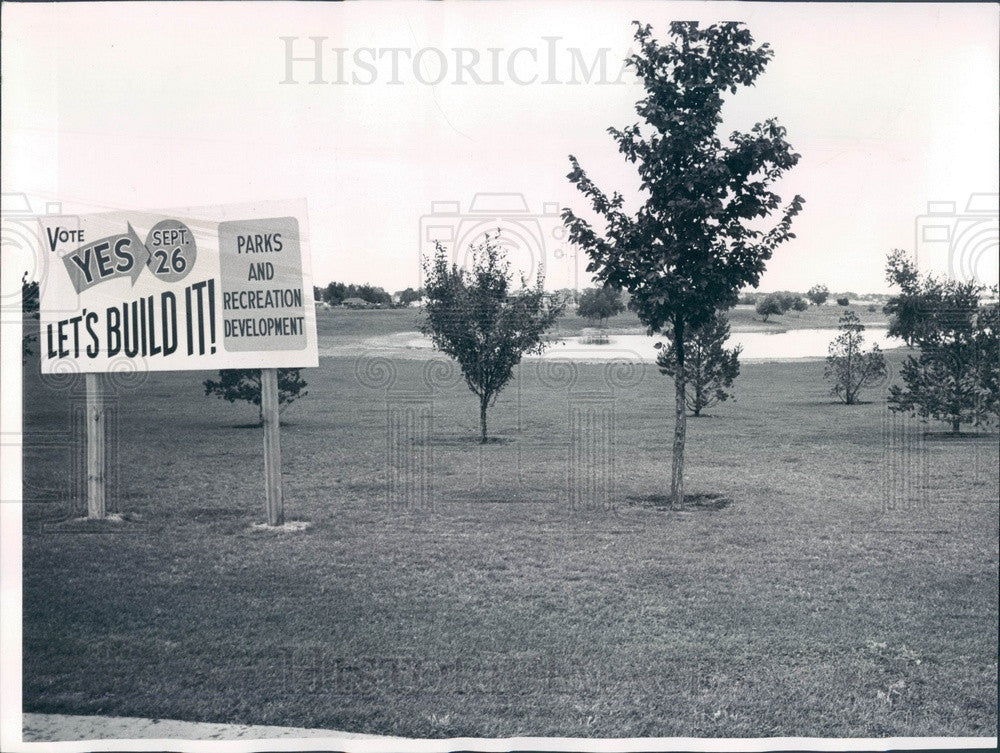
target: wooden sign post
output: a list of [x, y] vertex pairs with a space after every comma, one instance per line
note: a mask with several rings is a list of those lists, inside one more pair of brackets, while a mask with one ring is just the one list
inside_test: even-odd
[[41, 219], [39, 240], [55, 260], [39, 292], [39, 342], [42, 374], [86, 374], [86, 500], [88, 520], [117, 520], [115, 500], [108, 500], [109, 462], [115, 459], [115, 446], [109, 447], [109, 395], [100, 375], [128, 369], [137, 372], [260, 370], [260, 410], [264, 432], [265, 527], [285, 529], [281, 473], [278, 368], [317, 368], [318, 348], [305, 220], [306, 210], [303, 202], [265, 202], [246, 205], [187, 210], [183, 215], [121, 211], [74, 217], [71, 228], [60, 214]]
[[277, 369], [261, 369], [261, 401], [264, 435], [264, 460], [267, 522], [269, 526], [282, 526], [284, 521], [281, 471], [280, 428], [279, 399]]
[[87, 453], [87, 519], [104, 519], [107, 513], [106, 492], [106, 421], [104, 405], [104, 396], [101, 391], [98, 373], [85, 373], [86, 399]]

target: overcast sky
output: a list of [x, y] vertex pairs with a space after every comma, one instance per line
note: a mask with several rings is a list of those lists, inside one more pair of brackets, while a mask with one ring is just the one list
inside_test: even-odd
[[[561, 243], [553, 208], [586, 206], [565, 177], [571, 152], [603, 188], [631, 192], [636, 180], [604, 129], [634, 123], [638, 87], [619, 70], [632, 38], [631, 19], [649, 21], [662, 38], [671, 20], [741, 20], [776, 53], [755, 89], [739, 93], [726, 107], [727, 127], [746, 128], [765, 117], [777, 116], [802, 159], [779, 188], [786, 201], [799, 192], [808, 202], [793, 226], [798, 237], [776, 252], [760, 289], [805, 289], [816, 283], [858, 292], [884, 291], [884, 255], [895, 246], [919, 252], [922, 267], [945, 272], [951, 245], [959, 268], [996, 280], [996, 220], [963, 220], [970, 194], [998, 190], [998, 16], [995, 5], [839, 5], [555, 2], [544, 4], [144, 4], [3, 5], [3, 192], [24, 192], [37, 207], [60, 200], [66, 212], [154, 209], [278, 199], [307, 199], [315, 281], [369, 282], [394, 290], [418, 284], [419, 256], [434, 233], [468, 237], [498, 224], [519, 248], [511, 251], [522, 268], [544, 260], [550, 288], [588, 284], [582, 261]], [[917, 247], [917, 223], [930, 201], [955, 201], [957, 218], [943, 214], [929, 224], [970, 230], [963, 236]], [[311, 61], [292, 62], [292, 84], [286, 81], [287, 44], [298, 58], [314, 54], [313, 37], [322, 37], [322, 84]], [[604, 54], [608, 69], [584, 71]], [[529, 211], [517, 213], [521, 195]]]

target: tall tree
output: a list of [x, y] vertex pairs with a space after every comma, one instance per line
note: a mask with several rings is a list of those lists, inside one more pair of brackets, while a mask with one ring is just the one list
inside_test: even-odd
[[829, 345], [825, 377], [834, 381], [831, 393], [848, 405], [855, 405], [860, 390], [873, 385], [886, 376], [886, 366], [884, 356], [876, 343], [870, 351], [864, 351], [864, 333], [865, 327], [854, 312], [849, 310], [839, 318], [839, 328], [842, 332]]
[[[625, 210], [625, 196], [615, 191], [610, 197], [593, 183], [573, 155], [568, 179], [587, 197], [593, 210], [605, 223], [604, 235], [595, 231], [589, 222], [566, 208], [562, 214], [572, 241], [585, 248], [590, 258], [588, 269], [600, 281], [629, 291], [633, 307], [650, 333], [666, 333], [675, 347], [675, 419], [670, 496], [674, 505], [684, 501], [683, 464], [686, 432], [685, 389], [685, 361], [689, 333], [705, 325], [718, 310], [734, 305], [743, 286], [756, 287], [774, 248], [792, 236], [791, 223], [805, 201], [798, 195], [785, 208], [770, 187], [800, 159], [785, 140], [786, 131], [772, 118], [757, 124], [748, 132], [733, 131], [725, 142], [716, 134], [722, 120], [723, 95], [754, 84], [773, 54], [768, 44], [757, 46], [748, 30], [735, 21], [701, 28], [697, 22], [675, 22], [670, 25], [670, 40], [663, 45], [654, 38], [651, 27], [636, 22], [635, 39], [640, 49], [626, 60], [641, 79], [646, 94], [635, 106], [642, 123], [608, 130], [626, 160], [636, 165], [641, 181], [642, 206], [632, 215]], [[760, 229], [760, 222], [777, 211], [781, 218], [767, 230]]]
[[[961, 281], [920, 274], [915, 265], [902, 250], [893, 250], [887, 259], [887, 280], [902, 292], [890, 299], [883, 310], [891, 316], [889, 333], [919, 349], [919, 357], [908, 356], [900, 372], [904, 385], [890, 387], [889, 408], [894, 411], [911, 412], [922, 418], [946, 421], [957, 434], [963, 423], [979, 426], [996, 423], [1000, 415], [1000, 303], [996, 303], [997, 288], [989, 289], [974, 281]], [[984, 304], [983, 297], [988, 291], [995, 300]]]
[[423, 289], [426, 300], [421, 331], [430, 337], [435, 347], [456, 360], [470, 390], [480, 399], [480, 441], [487, 443], [487, 410], [513, 376], [513, 369], [526, 353], [539, 353], [546, 347], [542, 337], [563, 311], [563, 306], [550, 300], [543, 292], [541, 273], [532, 286], [522, 277], [518, 288], [514, 286], [511, 269], [501, 249], [498, 232], [494, 235], [486, 235], [482, 243], [472, 248], [472, 268], [467, 270], [451, 264], [443, 247], [437, 243], [435, 257], [424, 261], [425, 284]]
[[[700, 416], [702, 410], [729, 398], [729, 389], [740, 371], [739, 356], [743, 347], [726, 348], [725, 344], [731, 335], [728, 319], [721, 311], [705, 325], [690, 333], [684, 365], [685, 373], [684, 380], [687, 390], [687, 407], [695, 417]], [[671, 340], [656, 359], [661, 373], [674, 377], [677, 361], [674, 345]], [[657, 343], [656, 347], [660, 350], [661, 344]]]

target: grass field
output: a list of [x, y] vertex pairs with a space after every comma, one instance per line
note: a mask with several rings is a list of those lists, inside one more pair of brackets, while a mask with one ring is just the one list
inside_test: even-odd
[[[75, 413], [83, 385], [25, 378], [24, 701], [25, 710], [319, 727], [398, 735], [761, 736], [993, 735], [997, 734], [997, 435], [953, 438], [886, 416], [882, 401], [848, 407], [831, 402], [821, 362], [745, 363], [732, 401], [689, 423], [688, 492], [717, 495], [715, 509], [663, 510], [654, 504], [669, 478], [672, 385], [651, 366], [580, 365], [556, 369], [525, 363], [490, 415], [497, 442], [478, 446], [476, 401], [439, 355], [435, 361], [329, 358], [305, 373], [310, 394], [286, 410], [282, 439], [287, 517], [312, 523], [305, 532], [276, 533], [252, 528], [263, 516], [260, 431], [235, 427], [255, 419], [255, 409], [203, 397], [202, 373], [155, 374], [123, 382], [114, 405], [117, 507], [127, 520], [95, 527], [57, 520], [73, 513]], [[320, 337], [358, 338], [412, 329], [416, 311], [322, 312]], [[894, 372], [902, 355], [888, 355]]]
[[[420, 314], [418, 308], [359, 310], [334, 308], [318, 312], [317, 325], [321, 340], [324, 336], [344, 338], [355, 344], [366, 338], [418, 329]], [[812, 306], [802, 312], [790, 311], [784, 315], [771, 317], [764, 323], [752, 306], [739, 305], [727, 312], [732, 331], [781, 331], [810, 328], [836, 328], [845, 309], [836, 305]], [[596, 322], [579, 317], [571, 307], [558, 321], [553, 332], [555, 336], [578, 335], [583, 329], [594, 327]], [[604, 325], [609, 332], [623, 334], [644, 333], [645, 329], [634, 313], [627, 311], [607, 320]], [[886, 327], [886, 318], [878, 304], [875, 311], [868, 311], [869, 304], [850, 306], [865, 326]]]

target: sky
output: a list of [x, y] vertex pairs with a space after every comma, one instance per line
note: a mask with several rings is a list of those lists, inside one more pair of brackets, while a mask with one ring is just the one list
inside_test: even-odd
[[[777, 189], [787, 202], [798, 192], [807, 201], [793, 228], [797, 237], [775, 252], [759, 288], [804, 290], [819, 283], [835, 291], [885, 292], [884, 262], [891, 248], [914, 252], [922, 269], [996, 282], [998, 151], [998, 14], [991, 4], [543, 3], [491, 3], [2, 4], [2, 184], [6, 207], [22, 196], [34, 212], [166, 211], [177, 207], [304, 199], [308, 206], [314, 282], [369, 282], [392, 291], [419, 284], [420, 257], [442, 238], [459, 259], [468, 240], [499, 226], [516, 267], [531, 275], [544, 268], [547, 288], [587, 287], [586, 258], [566, 243], [557, 212], [567, 206], [584, 212], [587, 203], [566, 178], [572, 153], [603, 189], [623, 191], [631, 208], [638, 207], [635, 172], [618, 153], [605, 128], [636, 123], [634, 103], [642, 92], [621, 65], [632, 41], [632, 19], [647, 21], [662, 39], [671, 20], [744, 21], [758, 41], [771, 44], [775, 56], [755, 86], [730, 98], [722, 133], [776, 115], [801, 159]], [[4, 257], [5, 280], [14, 266], [32, 267], [32, 259]]]

